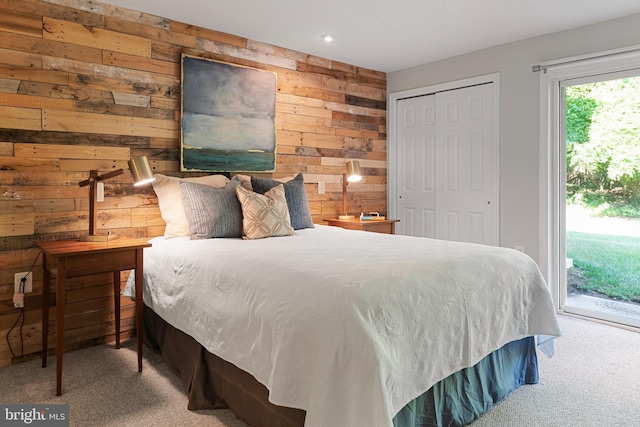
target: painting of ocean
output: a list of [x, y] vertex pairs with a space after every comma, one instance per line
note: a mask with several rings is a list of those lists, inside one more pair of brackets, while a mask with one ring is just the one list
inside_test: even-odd
[[182, 55], [182, 106], [181, 129], [181, 171], [241, 172], [269, 172], [275, 170], [276, 141], [275, 136], [275, 113], [276, 73], [206, 59]]

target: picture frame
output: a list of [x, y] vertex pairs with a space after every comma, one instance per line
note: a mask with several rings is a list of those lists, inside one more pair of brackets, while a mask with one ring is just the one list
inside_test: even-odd
[[273, 72], [182, 54], [181, 59], [181, 118], [180, 165], [182, 171], [231, 172], [275, 172], [276, 141], [275, 126], [277, 75]]

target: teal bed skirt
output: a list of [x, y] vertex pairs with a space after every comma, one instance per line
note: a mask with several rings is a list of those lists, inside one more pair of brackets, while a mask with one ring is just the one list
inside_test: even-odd
[[394, 418], [394, 427], [445, 427], [462, 426], [470, 423], [491, 409], [494, 405], [523, 384], [534, 384], [538, 382], [538, 363], [534, 336], [509, 343], [487, 356], [474, 366], [457, 372], [435, 384], [431, 389], [405, 406]]

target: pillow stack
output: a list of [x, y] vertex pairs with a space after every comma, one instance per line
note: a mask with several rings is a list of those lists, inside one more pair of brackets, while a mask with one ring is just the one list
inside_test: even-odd
[[291, 180], [284, 183], [275, 179], [251, 177], [244, 175], [237, 175], [231, 180], [223, 175], [215, 175], [193, 178], [178, 178], [155, 174], [156, 180], [153, 184], [157, 197], [162, 217], [166, 224], [164, 238], [170, 238], [188, 236], [192, 239], [239, 237], [246, 239], [259, 239], [269, 237], [294, 235], [294, 230], [314, 227], [310, 213], [303, 175], [299, 174]]

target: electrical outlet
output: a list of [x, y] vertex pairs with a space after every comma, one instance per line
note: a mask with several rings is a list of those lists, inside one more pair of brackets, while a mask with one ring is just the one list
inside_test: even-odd
[[23, 272], [14, 274], [14, 293], [21, 293], [21, 279], [26, 276], [26, 280], [23, 293], [28, 293], [33, 291], [32, 284], [32, 276], [33, 276], [32, 272]]
[[323, 181], [319, 181], [318, 184], [318, 194], [325, 194], [325, 182]]

